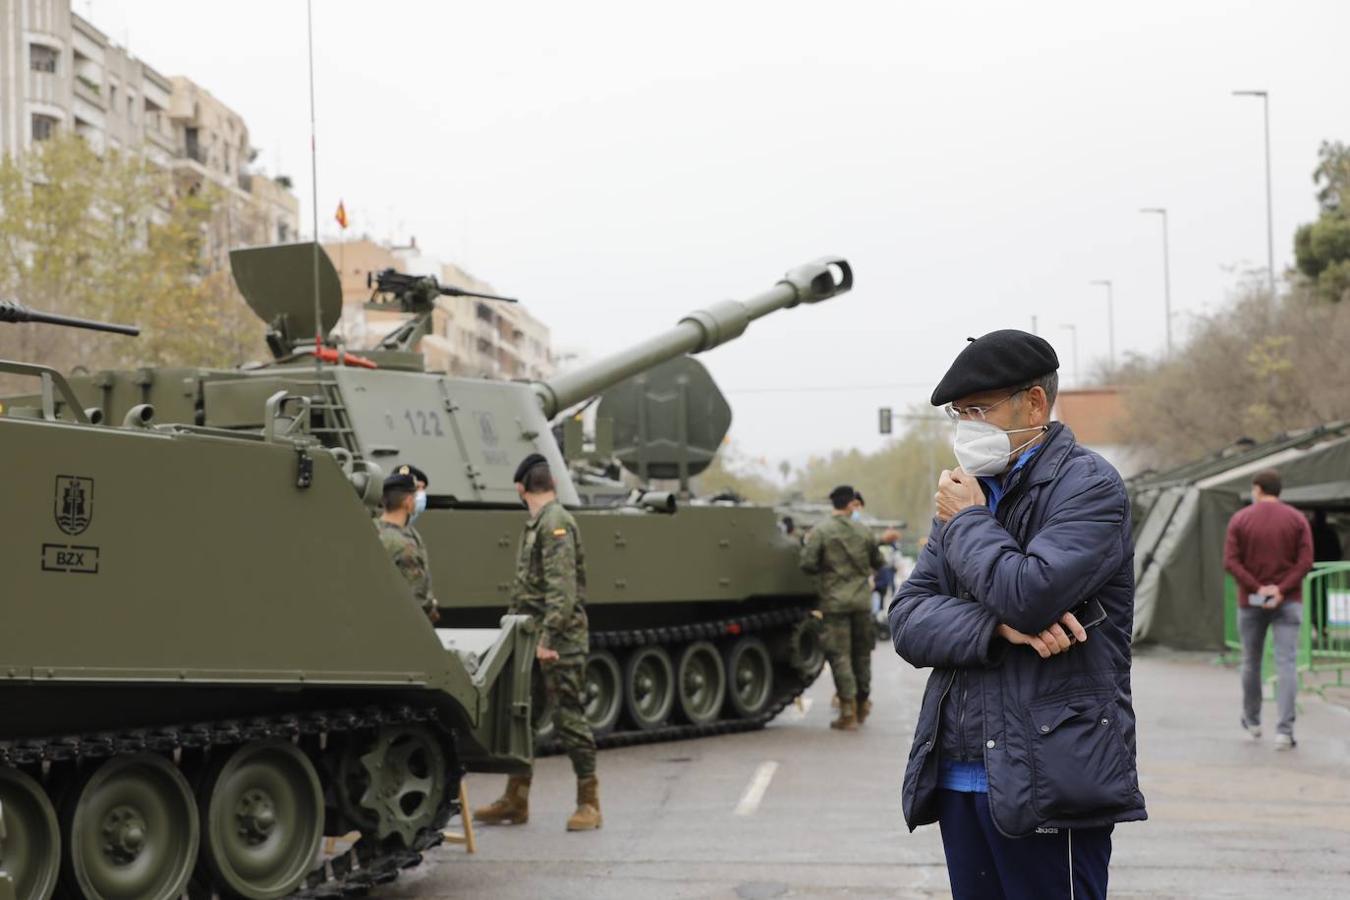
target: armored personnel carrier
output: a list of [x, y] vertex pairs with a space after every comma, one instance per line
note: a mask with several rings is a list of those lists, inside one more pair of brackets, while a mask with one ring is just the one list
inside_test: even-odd
[[[6, 403], [0, 413], [0, 463], [7, 474], [0, 565], [5, 605], [0, 644], [0, 896], [45, 900], [55, 893], [92, 900], [175, 900], [185, 893], [252, 898], [342, 896], [390, 880], [442, 838], [441, 828], [458, 805], [461, 772], [515, 770], [530, 760], [529, 683], [535, 637], [528, 618], [506, 617], [496, 629], [433, 632], [371, 527], [369, 505], [380, 491], [378, 469], [310, 435], [311, 398], [278, 390], [258, 399], [257, 431], [157, 422], [152, 405], [135, 403], [117, 420], [82, 405], [61, 373], [40, 365], [0, 361], [0, 373], [35, 383], [32, 405]], [[315, 867], [323, 836], [359, 834], [352, 851]], [[81, 321], [42, 316], [13, 304], [0, 304], [0, 321]]]
[[[466, 293], [428, 279], [385, 272], [371, 278], [372, 300], [412, 316], [376, 348], [352, 353], [314, 337], [331, 333], [342, 311], [338, 277], [327, 255], [311, 243], [237, 250], [230, 255], [234, 277], [250, 306], [267, 325], [271, 363], [239, 370], [169, 369], [103, 372], [69, 382], [78, 400], [114, 421], [139, 404], [153, 403], [159, 420], [255, 434], [265, 429], [266, 399], [279, 393], [308, 399], [308, 433], [358, 466], [416, 464], [430, 476], [428, 508], [416, 524], [426, 542], [444, 623], [482, 627], [497, 622], [509, 601], [517, 541], [525, 516], [511, 479], [518, 460], [535, 451], [550, 460], [562, 502], [575, 510], [587, 553], [592, 652], [588, 668], [588, 714], [602, 746], [761, 727], [812, 682], [824, 664], [812, 608], [816, 584], [797, 570], [798, 543], [781, 533], [774, 509], [729, 502], [681, 502], [669, 493], [608, 491], [572, 480], [567, 462], [582, 455], [579, 425], [569, 411], [604, 394], [599, 407], [619, 460], [643, 478], [687, 478], [707, 466], [730, 425], [730, 409], [703, 367], [690, 357], [742, 336], [752, 321], [779, 310], [827, 300], [851, 290], [853, 273], [845, 260], [831, 257], [793, 269], [766, 291], [745, 300], [720, 302], [686, 315], [674, 327], [586, 366], [534, 383], [490, 381], [426, 371], [414, 343], [427, 331], [438, 295]], [[484, 296], [476, 311], [486, 322], [501, 298]], [[548, 710], [537, 702], [535, 716], [546, 723]]]

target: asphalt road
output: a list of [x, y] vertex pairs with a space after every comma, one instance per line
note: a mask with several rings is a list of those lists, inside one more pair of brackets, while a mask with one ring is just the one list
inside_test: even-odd
[[[937, 828], [907, 833], [899, 812], [900, 781], [925, 673], [909, 670], [882, 643], [875, 656], [874, 716], [859, 734], [829, 731], [831, 688], [826, 677], [809, 691], [806, 712], [790, 708], [762, 732], [603, 752], [599, 760], [605, 827], [596, 833], [567, 834], [562, 826], [572, 809], [574, 784], [566, 758], [542, 759], [537, 768], [529, 825], [478, 830], [479, 852], [471, 857], [458, 847], [438, 847], [421, 867], [375, 895], [382, 898], [490, 898], [494, 900], [722, 898], [949, 897]], [[1296, 751], [1276, 754], [1269, 739], [1255, 743], [1238, 730], [1237, 672], [1214, 665], [1209, 655], [1152, 652], [1136, 662], [1135, 687], [1141, 746], [1141, 781], [1152, 820], [1116, 828], [1111, 894], [1128, 897], [1344, 897], [1350, 894], [1350, 711], [1307, 696], [1302, 703]], [[501, 791], [501, 777], [472, 776], [468, 782], [471, 803], [486, 803]]]

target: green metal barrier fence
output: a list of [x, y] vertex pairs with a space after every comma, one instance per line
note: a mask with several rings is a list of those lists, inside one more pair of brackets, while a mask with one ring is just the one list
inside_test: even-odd
[[[1335, 685], [1345, 685], [1345, 670], [1350, 667], [1350, 562], [1317, 563], [1304, 578], [1302, 588], [1305, 605], [1305, 614], [1301, 630], [1299, 662], [1301, 671], [1319, 671], [1335, 672]], [[1326, 682], [1319, 682], [1318, 687], [1324, 687]]]
[[[1350, 684], [1346, 674], [1350, 667], [1350, 562], [1316, 563], [1302, 581], [1303, 612], [1296, 661], [1300, 689], [1320, 690], [1330, 684], [1341, 686]], [[1224, 642], [1227, 650], [1221, 662], [1240, 662], [1241, 640], [1238, 622], [1238, 590], [1234, 579], [1229, 575], [1225, 578], [1224, 601]], [[1264, 682], [1272, 682], [1276, 676], [1273, 652], [1273, 632], [1268, 632], [1262, 658], [1262, 677]], [[1335, 679], [1306, 679], [1305, 675], [1314, 672], [1334, 674]]]

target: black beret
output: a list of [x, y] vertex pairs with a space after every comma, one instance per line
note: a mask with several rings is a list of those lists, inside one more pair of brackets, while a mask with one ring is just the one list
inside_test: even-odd
[[967, 396], [1003, 388], [1018, 387], [1059, 369], [1059, 362], [1053, 347], [1041, 337], [1017, 329], [1005, 329], [989, 333], [977, 339], [973, 338], [957, 357], [932, 394], [932, 406], [941, 406]]
[[857, 494], [853, 487], [848, 485], [840, 485], [833, 489], [829, 495], [832, 504], [837, 508], [843, 508], [840, 504], [846, 505], [856, 499]]
[[536, 453], [532, 453], [524, 458], [520, 463], [515, 471], [513, 479], [513, 483], [523, 483], [527, 472], [536, 465], [543, 464], [547, 465], [548, 461], [542, 454]]
[[395, 474], [410, 475], [417, 481], [421, 482], [425, 485], [430, 486], [430, 481], [425, 472], [416, 466], [411, 464], [403, 464], [397, 468]]
[[416, 492], [416, 483], [413, 475], [400, 471], [396, 471], [385, 479], [383, 483], [383, 491], [387, 493], [391, 491], [399, 491]]

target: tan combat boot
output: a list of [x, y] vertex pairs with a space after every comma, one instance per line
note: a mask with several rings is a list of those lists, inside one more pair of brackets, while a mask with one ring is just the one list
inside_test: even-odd
[[856, 719], [859, 726], [863, 725], [870, 714], [872, 707], [868, 694], [859, 693], [857, 698]]
[[856, 731], [858, 727], [857, 709], [855, 700], [846, 700], [840, 699], [840, 715], [829, 724], [832, 729], [848, 731]]
[[531, 777], [514, 775], [509, 778], [503, 795], [491, 804], [473, 811], [473, 820], [486, 825], [510, 825], [527, 823], [529, 816], [529, 793], [531, 782]]
[[603, 820], [600, 810], [598, 794], [598, 778], [594, 775], [577, 779], [577, 808], [573, 815], [567, 820], [566, 831], [577, 831], [594, 830], [600, 828]]

